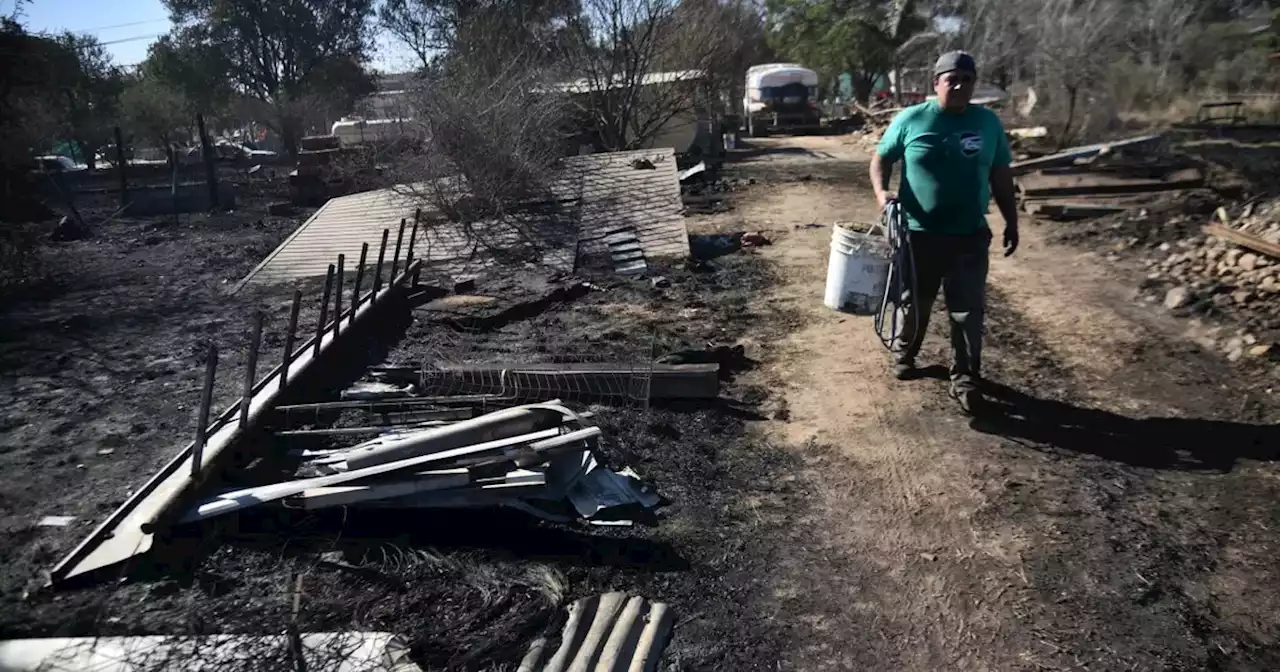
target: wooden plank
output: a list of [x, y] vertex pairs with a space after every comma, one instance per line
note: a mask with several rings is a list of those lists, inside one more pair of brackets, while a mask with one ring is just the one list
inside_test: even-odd
[[375, 413], [385, 414], [397, 412], [412, 412], [423, 420], [462, 420], [471, 418], [474, 412], [469, 408], [450, 408], [446, 409], [434, 408], [440, 404], [433, 402], [414, 402], [413, 397], [389, 400], [356, 400], [332, 402], [322, 402], [311, 404], [299, 404], [276, 407], [275, 411], [282, 412], [314, 414], [347, 410], [364, 410]]
[[1039, 217], [1065, 221], [1092, 218], [1131, 210], [1132, 206], [1114, 205], [1083, 202], [1033, 201], [1024, 204], [1024, 211], [1028, 214]]
[[1117, 149], [1132, 148], [1157, 141], [1165, 136], [1161, 133], [1135, 137], [1120, 141], [1075, 147], [1056, 154], [1017, 162], [1010, 165], [1015, 175], [1020, 175], [1041, 168], [1070, 165], [1079, 159], [1084, 159]]
[[541, 472], [519, 469], [497, 478], [478, 480], [466, 469], [421, 472], [412, 479], [359, 485], [335, 486], [310, 489], [287, 499], [288, 503], [307, 509], [317, 509], [335, 506], [349, 505], [368, 501], [401, 498], [424, 493], [458, 489], [464, 492], [480, 492], [486, 490], [505, 490], [508, 495], [510, 486], [546, 486], [546, 474]]
[[1262, 239], [1252, 234], [1247, 233], [1218, 224], [1211, 224], [1204, 227], [1206, 233], [1223, 239], [1240, 246], [1268, 256], [1273, 259], [1280, 260], [1280, 245]]
[[466, 468], [416, 475], [414, 479], [388, 482], [373, 485], [334, 486], [309, 489], [288, 498], [288, 502], [306, 509], [318, 509], [335, 506], [341, 506], [374, 499], [386, 499], [466, 486], [471, 483], [471, 475]]
[[[194, 484], [217, 468], [218, 458], [231, 453], [229, 449], [240, 437], [243, 428], [234, 419], [239, 409], [239, 401], [223, 412], [215, 422], [204, 449], [200, 475], [193, 479], [192, 468], [194, 444], [189, 444], [136, 491], [51, 571], [51, 581], [60, 582], [110, 566], [147, 552], [153, 544], [152, 524], [166, 515]], [[263, 412], [271, 407], [282, 391], [277, 381], [287, 365], [291, 380], [310, 367], [317, 357], [308, 341], [291, 361], [275, 369], [253, 387], [254, 395], [249, 407], [249, 427], [253, 427]], [[358, 311], [358, 318], [371, 313], [386, 294], [393, 291], [412, 274], [408, 270]], [[321, 335], [321, 355], [336, 341], [331, 330]]]
[[1026, 197], [1054, 197], [1111, 194], [1132, 194], [1187, 189], [1203, 186], [1204, 176], [1197, 169], [1185, 169], [1170, 174], [1162, 178], [1132, 178], [1096, 173], [1057, 175], [1036, 174], [1017, 179], [1019, 192]]
[[353, 505], [364, 508], [465, 508], [489, 506], [499, 506], [507, 502], [522, 498], [549, 498], [549, 491], [545, 485], [526, 483], [504, 483], [488, 484], [477, 488], [467, 488], [424, 492], [399, 498], [367, 500]]

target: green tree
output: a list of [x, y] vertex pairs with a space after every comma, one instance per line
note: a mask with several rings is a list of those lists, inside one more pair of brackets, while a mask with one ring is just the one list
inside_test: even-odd
[[[241, 93], [262, 103], [270, 115], [264, 121], [278, 132], [287, 151], [296, 155], [299, 140], [306, 127], [309, 112], [332, 101], [347, 100], [373, 89], [372, 80], [364, 68], [372, 43], [373, 0], [164, 0], [179, 27], [173, 37], [176, 42], [204, 50], [211, 68]], [[203, 78], [212, 73], [200, 72]]]
[[165, 81], [145, 76], [133, 78], [126, 86], [120, 97], [120, 103], [124, 124], [130, 131], [157, 143], [165, 152], [171, 168], [175, 165], [176, 157], [174, 153], [177, 137], [190, 126], [189, 103], [182, 92], [170, 86]]
[[14, 19], [0, 19], [0, 70], [6, 74], [0, 78], [0, 161], [7, 167], [17, 167], [26, 164], [35, 145], [54, 136], [58, 132], [59, 116], [54, 83], [56, 69], [66, 67], [67, 55], [55, 41], [29, 34]]
[[564, 24], [580, 11], [578, 0], [386, 0], [378, 12], [379, 25], [413, 52], [424, 69], [451, 59], [465, 58], [470, 65], [486, 60], [501, 62], [514, 55], [523, 60], [534, 59], [544, 65], [555, 53], [551, 46], [561, 37]]
[[85, 156], [76, 157], [94, 169], [97, 151], [111, 141], [118, 110], [119, 95], [124, 86], [123, 73], [112, 62], [109, 54], [96, 38], [67, 32], [55, 39], [60, 50], [52, 55], [52, 83], [56, 91], [55, 105], [58, 110], [63, 132], [81, 148]]
[[140, 77], [158, 88], [162, 88], [177, 96], [184, 103], [185, 126], [189, 128], [194, 125], [197, 114], [202, 114], [208, 119], [224, 121], [233, 114], [231, 105], [237, 93], [227, 73], [231, 66], [221, 57], [221, 53], [210, 45], [192, 41], [179, 34], [170, 34], [162, 37], [150, 47], [147, 58], [139, 67]]
[[781, 57], [801, 64], [820, 73], [824, 81], [831, 81], [845, 71], [851, 74], [855, 98], [862, 103], [867, 102], [876, 79], [894, 69], [897, 48], [922, 24], [908, 11], [909, 7], [894, 7], [903, 4], [884, 0], [767, 0], [766, 5], [771, 44]]

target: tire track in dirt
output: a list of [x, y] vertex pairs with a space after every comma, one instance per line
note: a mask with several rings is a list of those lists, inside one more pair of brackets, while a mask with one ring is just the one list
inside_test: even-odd
[[[860, 599], [879, 615], [879, 643], [863, 641], [857, 660], [879, 669], [1008, 668], [1015, 660], [1005, 646], [986, 651], [988, 642], [1006, 642], [1016, 634], [1009, 615], [1014, 593], [1008, 588], [1018, 574], [1019, 549], [1002, 549], [1008, 542], [980, 537], [969, 522], [985, 501], [973, 477], [988, 468], [981, 456], [971, 453], [956, 436], [970, 433], [952, 407], [923, 382], [903, 385], [888, 375], [888, 358], [866, 318], [841, 317], [825, 311], [818, 302], [821, 278], [804, 279], [805, 258], [825, 256], [825, 235], [795, 235], [777, 245], [784, 276], [801, 281], [786, 293], [788, 300], [811, 307], [811, 326], [792, 336], [777, 375], [786, 383], [791, 422], [777, 429], [794, 445], [810, 436], [833, 445], [831, 460], [817, 471], [824, 486], [821, 518], [812, 522], [828, 531], [827, 554], [841, 556], [860, 573]], [[826, 669], [819, 660], [798, 659], [794, 669]], [[838, 623], [849, 617], [835, 612], [824, 616]], [[1013, 533], [1013, 541], [1027, 536]]]
[[[1280, 445], [1276, 429], [1239, 422], [1241, 396], [1223, 362], [1180, 339], [1178, 326], [1132, 305], [1097, 261], [1067, 249], [1044, 248], [1035, 229], [1023, 235], [1031, 243], [1027, 261], [995, 263], [989, 342], [1006, 356], [995, 358], [990, 373], [1016, 391], [1008, 396], [1021, 421], [979, 430], [1005, 436], [999, 450], [1023, 443], [1023, 466], [1040, 463], [1040, 473], [1025, 468], [1015, 475], [1021, 486], [998, 501], [992, 511], [998, 518], [1034, 516], [1037, 553], [1028, 559], [1032, 586], [1043, 596], [1035, 618], [1057, 660], [1077, 660], [1108, 669], [1276, 669], [1280, 623], [1274, 594], [1246, 596], [1233, 586], [1280, 584], [1270, 550], [1277, 547], [1276, 527], [1253, 523], [1275, 517], [1277, 469], [1247, 445]], [[1046, 282], [1029, 282], [1026, 269], [1035, 263]], [[1052, 274], [1043, 272], [1049, 254], [1054, 261]]]
[[[829, 232], [791, 229], [791, 224], [875, 216], [868, 195], [854, 184], [822, 179], [822, 163], [810, 161], [790, 167], [831, 188], [820, 192], [807, 182], [772, 187], [761, 204], [747, 203], [734, 217], [748, 223], [757, 211], [787, 231], [766, 254], [789, 281], [765, 299], [803, 307], [808, 325], [776, 348], [761, 376], [785, 394], [792, 421], [769, 429], [802, 452], [816, 486], [814, 511], [805, 525], [824, 530], [824, 547], [799, 549], [774, 580], [801, 590], [785, 614], [805, 627], [810, 643], [787, 658], [780, 669], [1126, 669], [1276, 669], [1276, 599], [1269, 595], [1250, 605], [1243, 586], [1280, 585], [1280, 575], [1264, 561], [1275, 540], [1277, 481], [1274, 466], [1218, 460], [1200, 450], [1189, 466], [1173, 463], [1169, 447], [1144, 452], [1131, 443], [1174, 441], [1189, 431], [1207, 444], [1213, 427], [1256, 443], [1248, 428], [1230, 423], [1229, 394], [1202, 409], [1193, 396], [1197, 387], [1227, 390], [1222, 375], [1195, 371], [1212, 363], [1193, 357], [1185, 345], [1136, 319], [1097, 288], [1066, 250], [1045, 248], [1031, 231], [1018, 257], [993, 262], [988, 374], [1009, 385], [1005, 395], [1048, 427], [970, 426], [947, 398], [940, 379], [897, 384], [867, 319], [834, 315], [819, 305]], [[934, 321], [923, 363], [946, 364], [944, 317]], [[1153, 415], [1179, 423], [1202, 412], [1227, 424], [1150, 424], [1134, 419]], [[849, 153], [831, 147], [841, 177], [863, 173]], [[829, 139], [800, 138], [807, 148]], [[866, 633], [851, 642], [835, 633]], [[1216, 463], [1217, 476], [1202, 470]]]
[[[778, 346], [761, 374], [776, 389], [784, 390], [791, 419], [768, 430], [799, 449], [816, 484], [814, 513], [802, 524], [823, 530], [822, 547], [799, 549], [775, 579], [780, 589], [802, 591], [788, 615], [808, 630], [807, 643], [785, 659], [781, 669], [1016, 669], [1019, 653], [1030, 645], [1009, 645], [1016, 638], [1011, 585], [1020, 572], [1017, 548], [1008, 552], [1002, 540], [979, 538], [970, 522], [986, 501], [975, 480], [988, 469], [984, 458], [956, 445], [956, 434], [968, 431], [953, 409], [920, 384], [902, 385], [888, 376], [888, 358], [866, 319], [834, 314], [820, 305], [832, 221], [875, 217], [869, 194], [860, 190], [867, 168], [833, 138], [793, 138], [786, 141], [835, 155], [837, 160], [780, 160], [771, 155], [767, 168], [773, 177], [810, 177], [758, 190], [757, 201], [743, 201], [733, 216], [735, 223], [771, 222], [776, 244], [764, 252], [788, 281], [763, 299], [801, 307], [807, 325]], [[815, 221], [823, 228], [794, 230]]]

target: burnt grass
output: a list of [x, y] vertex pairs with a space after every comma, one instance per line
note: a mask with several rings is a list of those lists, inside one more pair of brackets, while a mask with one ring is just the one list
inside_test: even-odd
[[[1277, 633], [1246, 615], [1220, 612], [1214, 597], [1224, 591], [1254, 604], [1253, 614], [1274, 612], [1276, 597], [1252, 592], [1280, 581], [1273, 555], [1280, 488], [1255, 465], [1280, 459], [1280, 406], [1243, 408], [1244, 391], [1230, 389], [1235, 376], [1226, 362], [1187, 343], [1157, 337], [1128, 355], [1111, 386], [1119, 398], [1158, 400], [1179, 414], [1165, 417], [1126, 416], [1079, 402], [1091, 395], [1057, 359], [1032, 326], [992, 287], [989, 294], [986, 370], [989, 404], [970, 427], [1000, 440], [991, 458], [1000, 473], [983, 491], [991, 503], [972, 521], [976, 528], [998, 527], [1008, 520], [1031, 521], [1033, 554], [1026, 557], [1028, 588], [1045, 598], [1021, 602], [1020, 617], [1051, 659], [1092, 669], [1269, 670], [1280, 664], [1274, 642]], [[1250, 587], [1242, 594], [1225, 587], [1239, 582]]]
[[[1138, 210], [1084, 221], [1042, 223], [1047, 238], [1055, 242], [1093, 251], [1114, 263], [1119, 278], [1137, 289], [1152, 303], [1159, 304], [1167, 290], [1178, 284], [1169, 278], [1153, 279], [1146, 277], [1150, 260], [1163, 260], [1169, 253], [1160, 247], [1193, 240], [1198, 245], [1206, 240], [1204, 226], [1214, 220], [1214, 212], [1221, 206], [1232, 217], [1240, 215], [1245, 202], [1266, 198], [1272, 192], [1275, 174], [1280, 168], [1280, 146], [1275, 145], [1275, 131], [1222, 130], [1223, 138], [1193, 141], [1178, 148], [1177, 154], [1199, 166], [1207, 178], [1207, 187], [1175, 195], [1152, 193], [1150, 203]], [[1280, 339], [1280, 317], [1267, 301], [1243, 307], [1231, 302], [1202, 301], [1178, 311], [1181, 316], [1196, 315], [1208, 323], [1242, 330], [1264, 340]], [[1224, 283], [1216, 290], [1227, 294], [1234, 288]], [[1263, 368], [1274, 368], [1274, 362], [1263, 362]]]
[[[805, 496], [797, 456], [760, 438], [750, 424], [769, 413], [769, 390], [737, 383], [734, 376], [761, 356], [750, 349], [723, 359], [721, 396], [717, 400], [596, 406], [593, 421], [605, 430], [599, 457], [612, 468], [632, 467], [670, 501], [654, 527], [595, 528], [547, 523], [516, 513], [490, 511], [312, 512], [249, 511], [205, 527], [185, 530], [115, 582], [62, 592], [34, 591], [19, 604], [9, 603], [0, 628], [3, 637], [221, 632], [276, 633], [291, 622], [304, 631], [381, 630], [403, 635], [416, 661], [432, 670], [513, 670], [534, 636], [558, 637], [569, 601], [599, 592], [621, 590], [671, 604], [677, 616], [676, 633], [664, 659], [664, 669], [769, 670], [792, 643], [792, 628], [768, 606], [767, 581], [786, 548], [806, 540], [787, 521], [803, 519]], [[687, 361], [716, 346], [765, 341], [798, 325], [796, 315], [762, 311], [755, 300], [775, 278], [760, 257], [744, 252], [710, 261], [652, 268], [646, 278], [548, 276], [533, 271], [481, 279], [472, 293], [500, 298], [496, 303], [443, 311], [417, 306], [407, 329], [384, 357], [389, 365], [461, 357], [486, 349], [534, 354], [551, 343], [560, 352], [672, 354]], [[254, 669], [290, 669], [288, 660], [265, 650]], [[290, 591], [302, 590], [295, 615]]]

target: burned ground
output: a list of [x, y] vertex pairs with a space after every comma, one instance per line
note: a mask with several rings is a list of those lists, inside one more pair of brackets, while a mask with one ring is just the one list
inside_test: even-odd
[[[291, 618], [287, 593], [300, 573], [303, 598], [296, 622], [302, 630], [385, 629], [403, 634], [428, 669], [501, 669], [518, 661], [530, 638], [559, 627], [566, 601], [604, 590], [631, 590], [674, 605], [683, 635], [667, 658], [685, 669], [760, 669], [787, 647], [788, 627], [772, 618], [760, 585], [781, 551], [776, 538], [802, 502], [803, 487], [776, 478], [793, 470], [794, 456], [749, 431], [749, 423], [770, 409], [767, 390], [734, 382], [734, 375], [755, 365], [748, 357], [726, 362], [725, 394], [715, 402], [598, 409], [597, 421], [606, 433], [601, 457], [618, 466], [633, 466], [673, 502], [656, 528], [584, 530], [531, 521], [522, 515], [441, 512], [394, 515], [243, 515], [232, 524], [181, 532], [150, 559], [127, 568], [127, 581], [63, 592], [37, 590], [45, 571], [88, 529], [83, 521], [65, 529], [34, 526], [41, 513], [76, 515], [79, 521], [101, 517], [186, 440], [192, 422], [206, 340], [219, 341], [228, 375], [219, 377], [219, 399], [235, 398], [247, 313], [256, 307], [268, 310], [267, 344], [275, 348], [290, 292], [261, 290], [226, 298], [221, 289], [241, 276], [287, 232], [287, 226], [221, 216], [165, 229], [159, 242], [134, 240], [148, 223], [119, 222], [64, 252], [82, 259], [77, 289], [13, 307], [27, 342], [43, 340], [41, 311], [84, 312], [99, 329], [95, 343], [103, 358], [129, 377], [115, 384], [113, 412], [132, 421], [109, 439], [100, 426], [61, 419], [48, 404], [22, 407], [20, 424], [8, 431], [14, 468], [30, 475], [6, 495], [8, 534], [3, 636], [276, 631]], [[416, 363], [430, 356], [462, 355], [489, 346], [527, 352], [550, 345], [568, 349], [613, 343], [613, 351], [666, 354], [778, 337], [795, 324], [795, 315], [757, 311], [755, 299], [776, 281], [767, 263], [747, 252], [705, 262], [656, 267], [643, 279], [548, 277], [532, 273], [480, 281], [474, 293], [500, 299], [447, 310], [418, 306], [407, 329], [384, 356], [387, 364]], [[67, 474], [88, 473], [83, 483], [61, 495], [56, 485]], [[60, 424], [76, 428], [57, 445], [44, 437]], [[50, 448], [63, 445], [73, 460], [48, 459]], [[42, 365], [14, 360], [16, 376]], [[54, 340], [55, 356], [73, 351]], [[755, 501], [762, 491], [782, 500]], [[19, 452], [24, 440], [40, 451]]]
[[[601, 454], [613, 467], [630, 466], [672, 501], [655, 528], [587, 529], [532, 521], [522, 515], [445, 512], [368, 515], [354, 510], [314, 514], [251, 512], [172, 541], [168, 566], [135, 569], [129, 581], [72, 591], [20, 593], [86, 529], [34, 528], [38, 515], [73, 512], [91, 516], [109, 487], [121, 495], [182, 444], [191, 424], [201, 345], [212, 334], [228, 347], [228, 369], [237, 370], [245, 310], [263, 306], [276, 326], [288, 307], [288, 291], [261, 291], [232, 301], [207, 288], [248, 269], [254, 257], [213, 269], [194, 253], [168, 273], [204, 269], [181, 285], [202, 300], [181, 313], [226, 313], [225, 322], [170, 336], [189, 351], [182, 396], [142, 376], [118, 385], [117, 413], [137, 406], [168, 423], [99, 457], [96, 443], [81, 450], [86, 469], [55, 462], [41, 437], [9, 470], [33, 474], [5, 503], [9, 537], [1, 628], [5, 636], [278, 631], [293, 618], [290, 591], [300, 585], [298, 628], [387, 630], [404, 635], [427, 669], [511, 670], [533, 635], [556, 632], [569, 600], [607, 590], [627, 590], [673, 604], [678, 620], [664, 668], [680, 670], [973, 669], [1075, 669], [1266, 670], [1280, 667], [1277, 577], [1277, 379], [1258, 358], [1231, 361], [1183, 335], [1185, 324], [1134, 293], [1146, 276], [1115, 245], [1136, 236], [1147, 251], [1197, 234], [1195, 215], [1150, 208], [1146, 219], [1113, 219], [1092, 226], [1026, 223], [1022, 250], [1011, 259], [993, 259], [986, 368], [992, 404], [979, 419], [964, 419], [945, 395], [946, 319], [936, 319], [922, 360], [930, 376], [907, 383], [892, 382], [868, 319], [831, 313], [819, 305], [832, 223], [876, 216], [865, 185], [866, 157], [826, 138], [767, 138], [730, 171], [725, 208], [687, 221], [709, 259], [653, 268], [647, 278], [549, 276], [521, 271], [415, 307], [374, 359], [400, 367], [500, 351], [519, 356], [583, 353], [637, 359], [728, 345], [721, 398], [712, 403], [593, 408], [605, 435]], [[139, 449], [151, 451], [78, 488], [58, 492], [60, 479]], [[39, 427], [63, 420], [50, 400], [25, 409], [25, 423]], [[128, 354], [175, 347], [162, 339], [149, 346], [134, 330]], [[762, 232], [774, 245], [741, 249], [742, 231]], [[144, 405], [165, 395], [186, 406], [179, 414]], [[78, 441], [105, 437], [91, 426]], [[35, 302], [12, 309], [27, 316]]]
[[[1091, 227], [1075, 223], [1024, 223], [1022, 248], [1012, 259], [993, 258], [985, 371], [991, 402], [980, 417], [966, 421], [944, 392], [948, 351], [945, 316], [938, 311], [921, 363], [927, 366], [925, 379], [896, 384], [866, 319], [832, 315], [815, 303], [822, 290], [830, 223], [877, 216], [863, 181], [866, 157], [811, 137], [759, 141], [804, 147], [812, 152], [774, 152], [763, 166], [747, 165], [740, 177], [784, 172], [815, 177], [789, 188], [761, 187], [728, 212], [690, 222], [695, 233], [760, 227], [776, 244], [764, 251], [787, 280], [763, 300], [797, 306], [806, 320], [767, 356], [759, 374], [786, 400], [790, 422], [765, 425], [798, 455], [812, 494], [798, 524], [825, 530], [822, 543], [792, 547], [771, 582], [801, 645], [784, 655], [783, 669], [1275, 669], [1280, 650], [1273, 591], [1247, 589], [1275, 584], [1276, 463], [1280, 414], [1275, 373], [1260, 361], [1232, 361], [1184, 336], [1185, 324], [1135, 294], [1146, 272], [1109, 251], [1134, 233], [1078, 235]], [[1145, 221], [1114, 219], [1096, 226], [1144, 227], [1143, 246], [1199, 232], [1198, 211], [1148, 211]], [[805, 449], [807, 439], [827, 448]]]
[[[5, 534], [3, 587], [5, 623], [25, 622], [21, 601], [26, 590], [42, 583], [40, 571], [45, 570], [161, 463], [191, 434], [207, 341], [217, 341], [224, 354], [217, 398], [224, 404], [239, 394], [234, 388], [246, 339], [250, 299], [226, 296], [225, 288], [249, 269], [297, 224], [297, 220], [269, 217], [264, 202], [249, 202], [236, 212], [149, 219], [108, 218], [115, 208], [108, 204], [81, 203], [81, 211], [94, 225], [94, 236], [77, 242], [42, 243], [40, 273], [26, 286], [7, 295], [0, 335], [0, 389], [4, 410], [0, 457], [8, 474], [0, 499]], [[36, 528], [37, 521], [44, 515], [68, 515], [77, 518], [69, 528]]]

